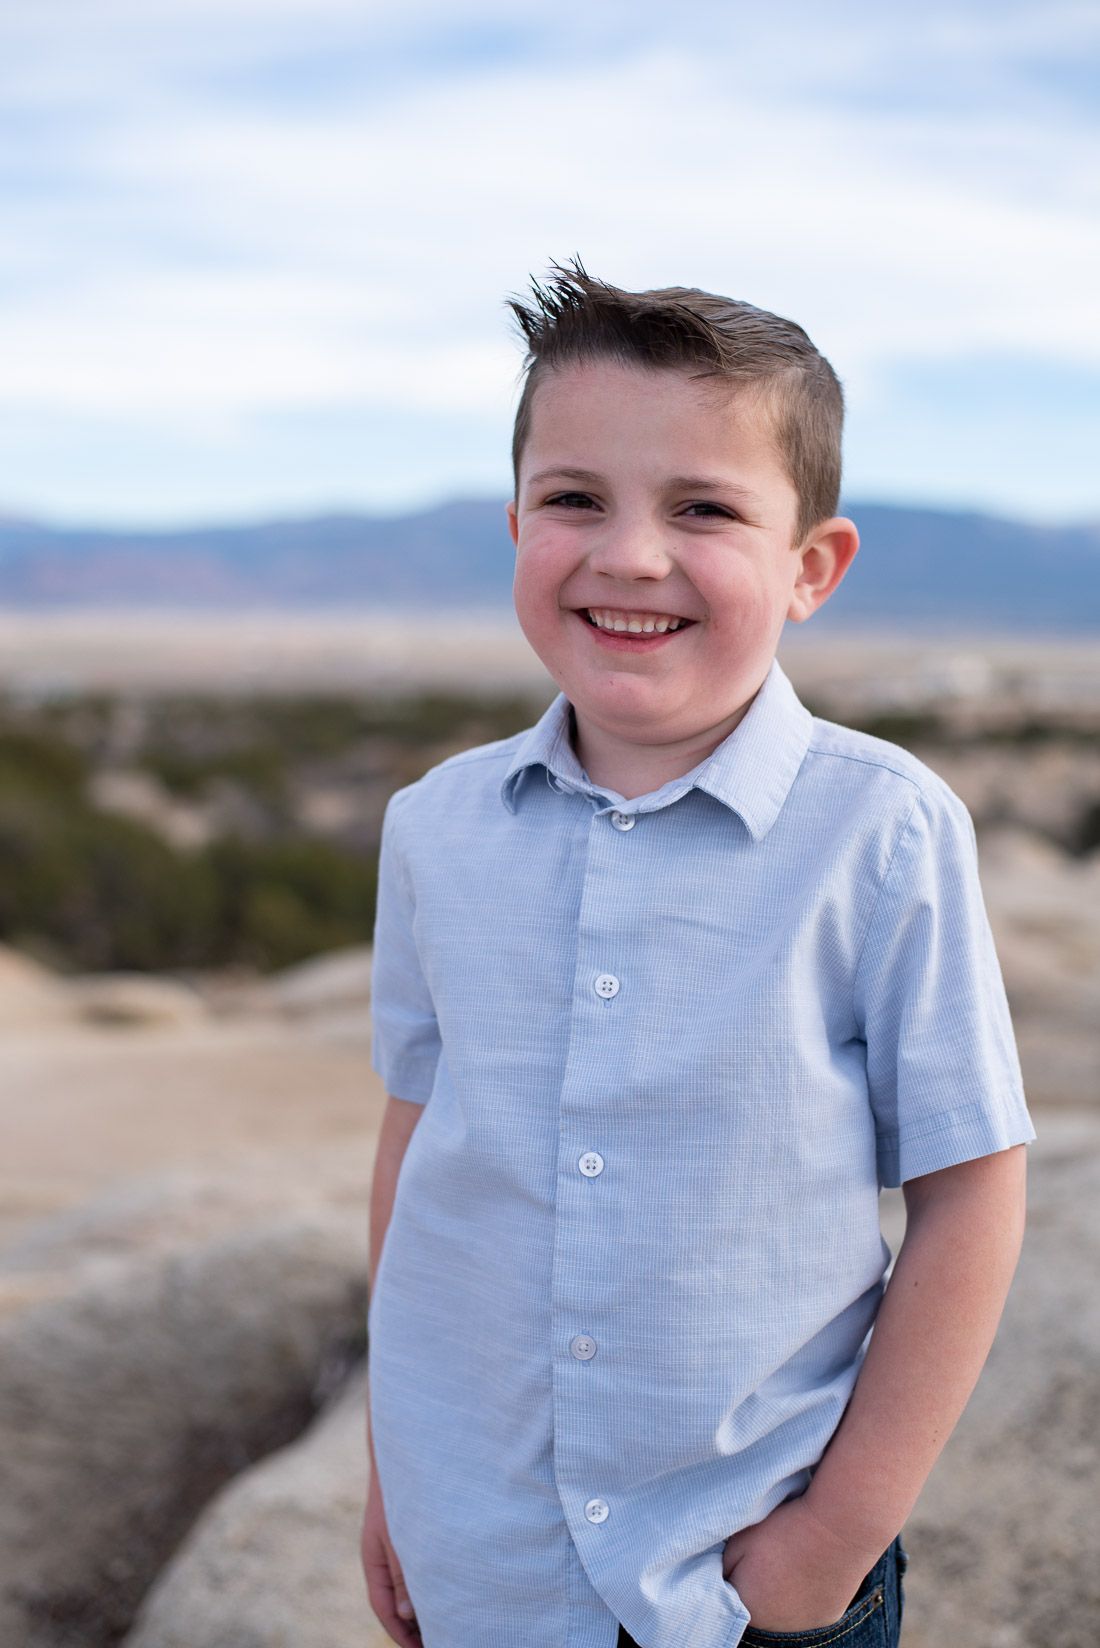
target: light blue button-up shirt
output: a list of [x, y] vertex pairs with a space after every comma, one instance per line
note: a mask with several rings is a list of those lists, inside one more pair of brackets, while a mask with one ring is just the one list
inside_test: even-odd
[[427, 1648], [615, 1648], [619, 1620], [645, 1648], [733, 1648], [750, 1616], [721, 1569], [724, 1541], [806, 1487], [852, 1391], [890, 1264], [878, 1219], [879, 1188], [1033, 1139], [1005, 993], [981, 893], [972, 820], [961, 800], [930, 768], [896, 745], [810, 715], [776, 660], [739, 725], [698, 768], [633, 800], [590, 783], [570, 744], [571, 706], [560, 695], [529, 732], [456, 755], [392, 797], [384, 823], [374, 966], [374, 1063], [391, 1094], [426, 1105], [404, 1157], [369, 1309], [370, 1418], [384, 1507]]

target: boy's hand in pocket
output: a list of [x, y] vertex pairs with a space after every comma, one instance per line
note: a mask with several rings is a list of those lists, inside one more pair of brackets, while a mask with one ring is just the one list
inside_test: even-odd
[[835, 1623], [854, 1601], [862, 1582], [882, 1553], [863, 1553], [845, 1545], [796, 1498], [779, 1504], [764, 1520], [740, 1531], [725, 1543], [722, 1570], [750, 1613], [752, 1627], [780, 1632], [810, 1630]]

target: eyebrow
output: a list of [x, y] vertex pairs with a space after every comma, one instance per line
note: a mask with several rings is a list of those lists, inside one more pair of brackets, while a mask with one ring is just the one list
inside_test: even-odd
[[[756, 494], [732, 481], [720, 478], [701, 476], [673, 476], [667, 480], [666, 489], [670, 491], [712, 491], [725, 492], [752, 506], [759, 506], [760, 500]], [[597, 473], [580, 468], [555, 466], [541, 470], [529, 478], [528, 485], [535, 485], [555, 477], [568, 478], [592, 485], [604, 484], [604, 477]]]

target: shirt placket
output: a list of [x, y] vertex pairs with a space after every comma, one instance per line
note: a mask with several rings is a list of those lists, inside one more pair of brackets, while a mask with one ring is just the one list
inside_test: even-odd
[[592, 1378], [600, 1378], [600, 1358], [617, 1358], [613, 1314], [601, 1292], [601, 1256], [608, 1233], [605, 1197], [625, 1190], [615, 1179], [631, 1168], [608, 1142], [617, 1098], [615, 1072], [623, 1064], [624, 1027], [633, 980], [625, 943], [630, 921], [622, 901], [635, 881], [637, 834], [653, 822], [636, 813], [609, 807], [605, 797], [584, 796], [592, 811], [583, 848], [584, 858], [567, 1056], [560, 1095], [560, 1139], [556, 1186], [551, 1301], [555, 1474], [566, 1522], [592, 1580], [611, 1566], [610, 1550], [621, 1543], [626, 1528], [613, 1528], [617, 1501], [600, 1464], [607, 1446], [592, 1418]]

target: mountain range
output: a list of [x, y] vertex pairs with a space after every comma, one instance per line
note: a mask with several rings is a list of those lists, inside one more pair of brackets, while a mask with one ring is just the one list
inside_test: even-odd
[[[222, 610], [506, 608], [510, 602], [513, 551], [505, 523], [503, 499], [462, 499], [402, 515], [339, 514], [238, 525], [156, 530], [59, 527], [0, 516], [0, 605], [16, 609], [149, 607]], [[814, 620], [816, 629], [875, 625], [1071, 632], [1100, 630], [1100, 523], [1044, 527], [985, 514], [851, 502], [842, 506], [861, 528], [861, 548], [842, 585]]]

